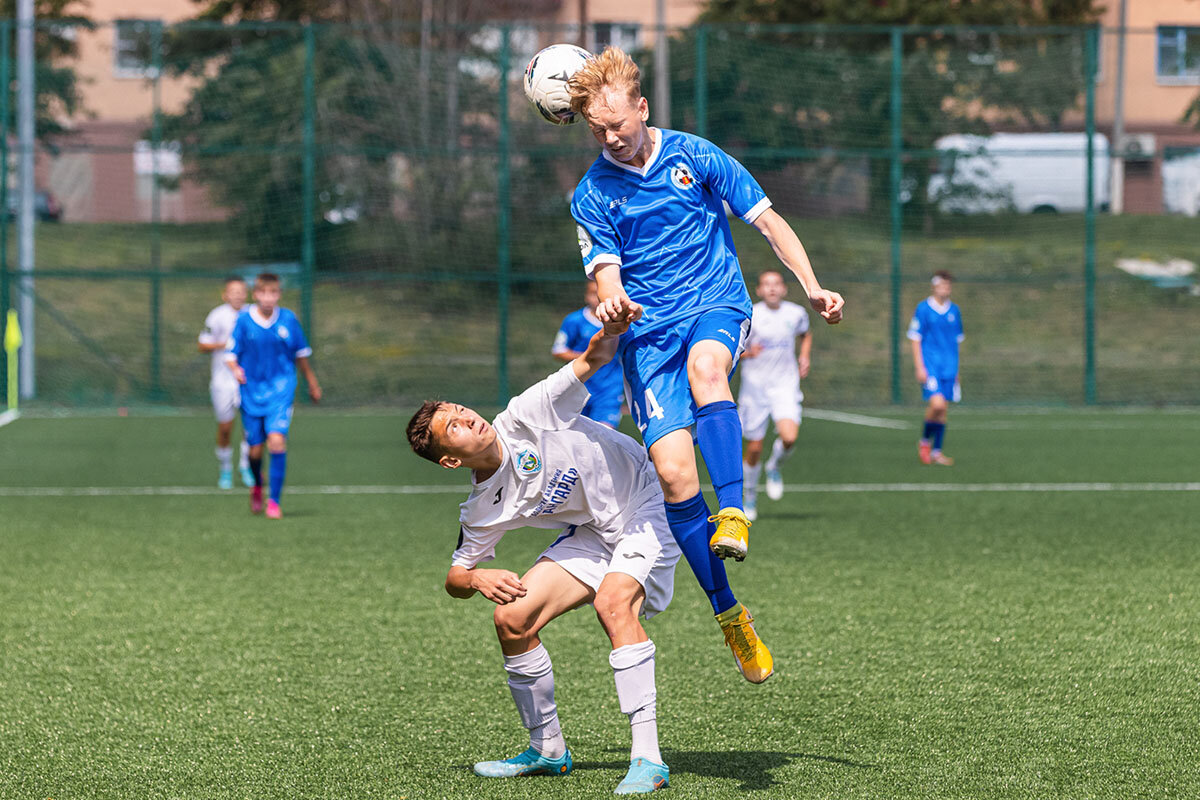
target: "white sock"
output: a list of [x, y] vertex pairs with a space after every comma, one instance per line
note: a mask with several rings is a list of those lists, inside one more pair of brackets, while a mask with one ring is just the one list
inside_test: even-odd
[[539, 643], [537, 647], [526, 653], [504, 657], [504, 666], [509, 675], [508, 684], [523, 725], [530, 731], [530, 746], [548, 758], [559, 758], [566, 752], [566, 746], [557, 715], [557, 710], [554, 698], [554, 682], [551, 659], [543, 645]]
[[232, 446], [221, 447], [217, 446], [214, 451], [219, 463], [222, 472], [231, 471], [232, 459]]
[[776, 470], [791, 454], [794, 449], [794, 445], [791, 447], [784, 447], [782, 439], [776, 438], [773, 444], [772, 449], [766, 468], [770, 471]]
[[759, 477], [762, 467], [761, 461], [755, 465], [751, 465], [743, 460], [743, 472], [744, 494], [747, 497], [752, 497], [756, 494]]
[[632, 734], [631, 761], [641, 757], [656, 764], [663, 763], [658, 741], [656, 715], [655, 646], [651, 640], [641, 643], [624, 646], [611, 651], [609, 660], [613, 669], [620, 710], [629, 716]]
[[244, 437], [240, 446], [239, 469], [249, 469], [249, 451], [250, 447]]

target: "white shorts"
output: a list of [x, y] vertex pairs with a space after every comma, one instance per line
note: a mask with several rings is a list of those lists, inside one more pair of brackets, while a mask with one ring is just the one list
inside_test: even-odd
[[798, 385], [780, 384], [761, 390], [743, 386], [738, 398], [738, 410], [744, 438], [750, 441], [760, 441], [765, 437], [768, 419], [773, 420], [777, 425], [780, 420], [792, 420], [798, 424], [802, 423], [802, 408], [803, 394]]
[[220, 383], [212, 382], [210, 386], [210, 395], [216, 419], [220, 423], [224, 424], [233, 421], [240, 406], [240, 390], [237, 383]]
[[666, 609], [672, 599], [675, 567], [681, 553], [668, 527], [663, 503], [660, 497], [645, 504], [626, 526], [625, 534], [613, 546], [590, 528], [572, 526], [542, 553], [539, 559], [550, 559], [593, 590], [597, 590], [606, 575], [613, 572], [630, 575], [643, 587], [646, 596], [641, 613], [648, 618]]

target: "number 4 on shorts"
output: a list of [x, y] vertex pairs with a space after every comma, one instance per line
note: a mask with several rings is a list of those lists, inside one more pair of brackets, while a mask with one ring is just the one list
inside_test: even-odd
[[644, 393], [644, 406], [646, 410], [644, 417], [642, 411], [641, 404], [634, 403], [635, 421], [639, 430], [645, 432], [649, 419], [662, 419], [665, 413], [662, 407], [658, 402], [651, 389], [646, 389]]

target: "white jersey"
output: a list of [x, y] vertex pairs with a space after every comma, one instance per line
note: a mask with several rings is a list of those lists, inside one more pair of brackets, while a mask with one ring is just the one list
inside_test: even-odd
[[[240, 313], [226, 302], [210, 311], [205, 320], [205, 326], [198, 339], [201, 344], [212, 345], [216, 344], [225, 345], [231, 338], [235, 323]], [[223, 347], [212, 352], [211, 360], [211, 372], [210, 387], [232, 384], [236, 386], [236, 382], [226, 362], [227, 354]]]
[[762, 347], [761, 353], [752, 358], [743, 357], [740, 361], [743, 387], [756, 391], [764, 390], [776, 385], [785, 384], [798, 386], [800, 378], [795, 347], [795, 338], [809, 331], [809, 316], [804, 308], [794, 303], [782, 301], [779, 307], [773, 310], [764, 302], [754, 304], [749, 338], [746, 343], [747, 351], [756, 344]]
[[494, 558], [496, 545], [507, 531], [524, 527], [562, 530], [574, 526], [587, 529], [611, 545], [617, 543], [646, 503], [663, 504], [658, 478], [644, 448], [633, 439], [581, 415], [590, 394], [574, 374], [572, 363], [566, 366], [513, 399], [493, 423], [502, 452], [502, 463], [494, 474], [482, 482], [473, 482], [471, 496], [460, 506], [460, 539], [451, 563], [469, 568]]

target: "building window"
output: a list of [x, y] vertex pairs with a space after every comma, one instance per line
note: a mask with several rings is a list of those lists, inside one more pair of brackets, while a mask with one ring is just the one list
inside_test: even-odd
[[157, 20], [125, 19], [114, 21], [114, 76], [118, 78], [155, 78], [153, 66], [152, 45], [153, 27], [160, 24]]
[[1159, 83], [1168, 84], [1200, 84], [1200, 27], [1160, 26], [1157, 30], [1157, 54], [1156, 73]]
[[638, 48], [640, 28], [639, 24], [604, 22], [596, 22], [591, 25], [591, 35], [589, 39], [589, 48], [594, 52], [599, 52], [609, 45], [617, 47], [627, 52], [633, 52]]

